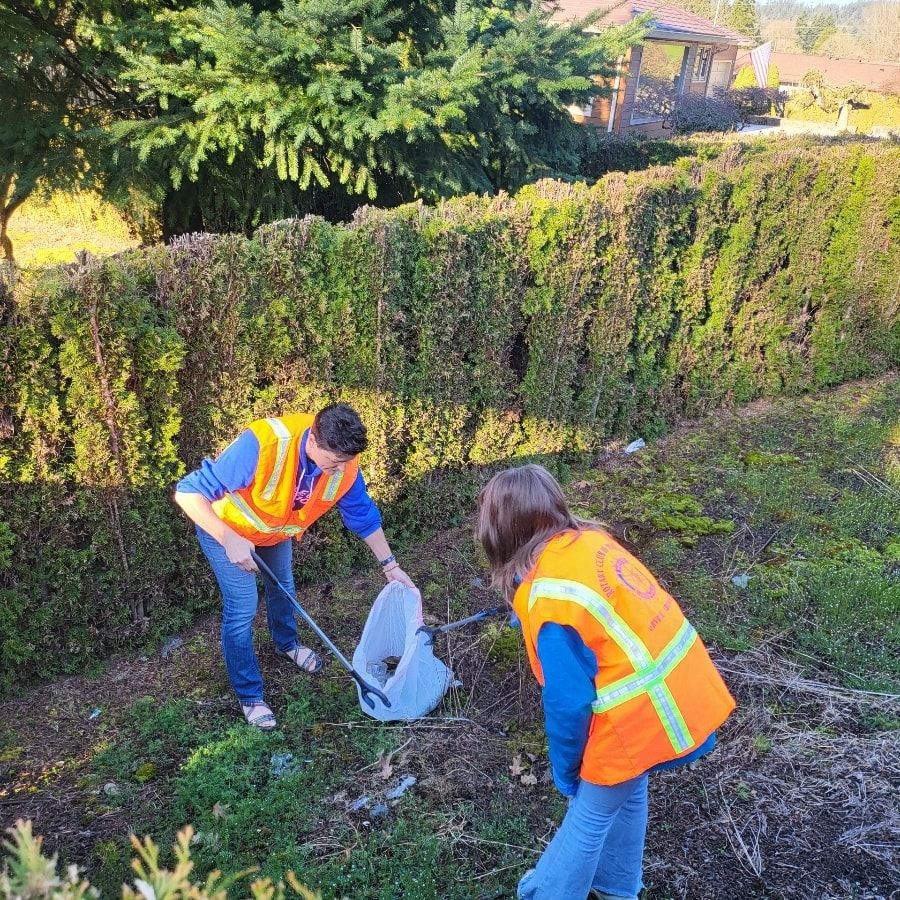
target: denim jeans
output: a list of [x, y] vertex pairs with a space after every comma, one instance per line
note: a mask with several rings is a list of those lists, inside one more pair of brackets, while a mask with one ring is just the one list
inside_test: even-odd
[[[241, 703], [261, 702], [264, 698], [263, 681], [253, 644], [253, 625], [258, 603], [257, 574], [245, 572], [229, 561], [222, 545], [198, 526], [197, 533], [199, 542], [217, 580], [223, 596], [221, 643], [229, 680]], [[296, 622], [291, 603], [264, 578], [268, 628], [278, 651], [288, 652], [298, 645]], [[256, 548], [258, 554], [284, 586], [293, 593], [295, 589], [291, 565], [292, 553], [292, 541], [288, 539], [276, 545]]]
[[603, 786], [581, 781], [558, 831], [539, 860], [535, 869], [525, 874], [518, 885], [518, 897], [524, 900], [584, 900], [592, 888], [604, 894], [619, 898], [636, 898], [642, 886], [642, 862], [648, 813], [648, 777], [647, 773], [615, 786]]

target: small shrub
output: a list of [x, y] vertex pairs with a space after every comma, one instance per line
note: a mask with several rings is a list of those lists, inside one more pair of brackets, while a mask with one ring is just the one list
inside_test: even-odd
[[767, 115], [773, 112], [779, 116], [784, 115], [784, 108], [788, 95], [776, 88], [768, 87], [763, 88], [755, 85], [739, 89], [735, 89], [727, 92], [726, 97], [743, 115], [745, 119], [748, 115]]
[[673, 105], [670, 115], [671, 128], [678, 134], [688, 134], [696, 132], [724, 132], [733, 130], [740, 124], [740, 112], [738, 106], [727, 96], [703, 96], [687, 93], [677, 98]]
[[709, 147], [698, 143], [669, 140], [652, 140], [637, 136], [622, 137], [613, 134], [593, 135], [583, 154], [579, 172], [586, 178], [595, 180], [610, 172], [628, 172], [645, 169], [652, 166], [671, 165], [683, 159], [710, 158]]
[[[191, 855], [192, 828], [188, 826], [179, 833], [173, 850], [175, 866], [171, 869], [161, 866], [159, 849], [150, 838], [141, 840], [132, 835], [131, 842], [137, 857], [131, 862], [135, 875], [133, 885], [122, 884], [122, 900], [145, 900], [149, 897], [164, 897], [168, 900], [225, 900], [229, 896], [237, 896], [238, 885], [246, 882], [252, 869], [226, 876], [214, 870], [203, 881], [193, 875], [194, 866]], [[58, 873], [57, 856], [47, 857], [42, 850], [43, 838], [33, 836], [31, 823], [20, 820], [8, 831], [10, 838], [2, 843], [5, 856], [0, 877], [0, 900], [79, 900], [100, 896], [99, 892], [80, 876], [77, 866], [69, 866], [63, 874]], [[303, 886], [292, 872], [287, 872], [284, 880], [276, 883], [269, 879], [260, 879], [250, 882], [242, 895], [257, 900], [285, 900], [288, 894], [308, 900], [321, 900], [321, 895]]]
[[782, 114], [786, 95], [776, 89], [751, 87], [716, 92], [713, 96], [703, 96], [688, 93], [680, 96], [674, 103], [670, 117], [673, 129], [677, 134], [688, 134], [698, 132], [726, 132], [741, 127], [749, 115], [766, 115], [774, 110], [778, 115]]

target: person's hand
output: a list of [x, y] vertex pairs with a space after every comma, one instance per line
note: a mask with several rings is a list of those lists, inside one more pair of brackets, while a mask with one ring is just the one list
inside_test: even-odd
[[231, 562], [243, 571], [250, 573], [257, 572], [258, 568], [251, 555], [255, 548], [253, 542], [229, 529], [225, 535], [222, 544], [228, 558]]
[[396, 564], [384, 570], [384, 575], [388, 584], [395, 581], [400, 583], [414, 591], [418, 594], [419, 590], [409, 576], [400, 566]]

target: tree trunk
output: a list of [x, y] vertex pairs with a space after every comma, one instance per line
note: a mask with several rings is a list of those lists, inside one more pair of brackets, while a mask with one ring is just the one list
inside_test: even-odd
[[0, 247], [3, 251], [3, 257], [6, 261], [11, 263], [15, 262], [12, 242], [8, 235], [7, 228], [11, 212], [4, 210], [0, 214]]
[[8, 234], [8, 222], [13, 214], [24, 201], [29, 191], [25, 194], [17, 197], [14, 188], [15, 180], [14, 173], [6, 172], [0, 179], [0, 248], [2, 248], [5, 260], [11, 263], [15, 262], [12, 242]]
[[174, 237], [187, 233], [202, 232], [206, 230], [201, 208], [197, 196], [197, 188], [194, 183], [183, 184], [179, 189], [171, 189], [167, 191], [162, 204], [162, 233], [163, 241], [167, 242]]

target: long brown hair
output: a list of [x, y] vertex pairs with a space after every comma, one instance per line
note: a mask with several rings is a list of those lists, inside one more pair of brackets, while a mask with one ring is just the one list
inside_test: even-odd
[[568, 531], [603, 530], [600, 524], [575, 517], [569, 509], [560, 486], [556, 480], [543, 466], [528, 464], [520, 467], [508, 469], [494, 476], [480, 493], [476, 531], [491, 566], [493, 586], [500, 590], [507, 601], [511, 601], [518, 580], [524, 579], [547, 542], [556, 535]]

